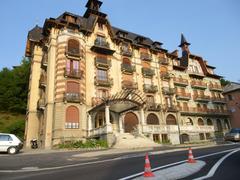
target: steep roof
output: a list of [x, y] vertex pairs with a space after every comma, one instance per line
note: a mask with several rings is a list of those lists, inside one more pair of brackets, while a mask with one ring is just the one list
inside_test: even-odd
[[28, 38], [30, 41], [37, 42], [41, 42], [39, 41], [43, 39], [43, 33], [42, 35], [43, 30], [41, 26], [40, 28], [37, 24], [35, 27], [28, 32]]
[[231, 83], [227, 85], [223, 88], [223, 92], [224, 94], [239, 90], [240, 90], [240, 83], [232, 82]]

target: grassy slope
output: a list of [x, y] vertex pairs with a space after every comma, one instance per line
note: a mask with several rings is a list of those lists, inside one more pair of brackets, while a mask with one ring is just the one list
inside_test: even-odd
[[18, 121], [24, 121], [25, 119], [25, 115], [19, 114], [12, 114], [8, 113], [0, 112], [0, 132], [4, 133], [5, 131], [6, 133], [6, 128], [10, 126]]

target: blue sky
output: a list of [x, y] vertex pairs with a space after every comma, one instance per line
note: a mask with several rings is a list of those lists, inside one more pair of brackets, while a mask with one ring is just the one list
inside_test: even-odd
[[[103, 0], [102, 11], [108, 14], [108, 18], [112, 25], [130, 31], [152, 38], [154, 40], [164, 43], [163, 47], [171, 52], [178, 48], [180, 40], [180, 33], [183, 32], [186, 38], [191, 44], [190, 49], [191, 53], [201, 56], [208, 61], [209, 64], [217, 67], [216, 73], [222, 75], [227, 79], [233, 81], [240, 80], [240, 0], [202, 0], [200, 1], [186, 0], [181, 1], [177, 0], [169, 0], [165, 1], [161, 0]], [[1, 31], [0, 65], [0, 69], [4, 67], [11, 67], [20, 63], [21, 59], [24, 55], [26, 39], [28, 31], [37, 24], [43, 25], [45, 18], [56, 17], [65, 11], [67, 11], [81, 15], [85, 12], [85, 5], [88, 0], [43, 0], [39, 1], [27, 0], [16, 1], [18, 0], [1, 1], [0, 11], [1, 23], [0, 33]]]

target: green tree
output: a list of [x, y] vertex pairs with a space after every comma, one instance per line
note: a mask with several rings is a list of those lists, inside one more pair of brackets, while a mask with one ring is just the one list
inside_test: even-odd
[[221, 84], [223, 87], [231, 83], [229, 82], [231, 81], [226, 80], [223, 78], [220, 79]]
[[25, 58], [22, 59], [20, 66], [17, 66], [12, 69], [4, 68], [0, 72], [0, 109], [1, 111], [17, 113], [25, 114], [27, 105], [28, 85], [29, 81], [30, 63], [29, 59]]

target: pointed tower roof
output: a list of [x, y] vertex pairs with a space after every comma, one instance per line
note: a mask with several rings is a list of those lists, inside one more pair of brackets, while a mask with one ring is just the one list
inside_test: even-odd
[[189, 45], [190, 45], [190, 42], [189, 44], [183, 34], [182, 32], [181, 34], [181, 41], [179, 47], [182, 47], [184, 44]]

